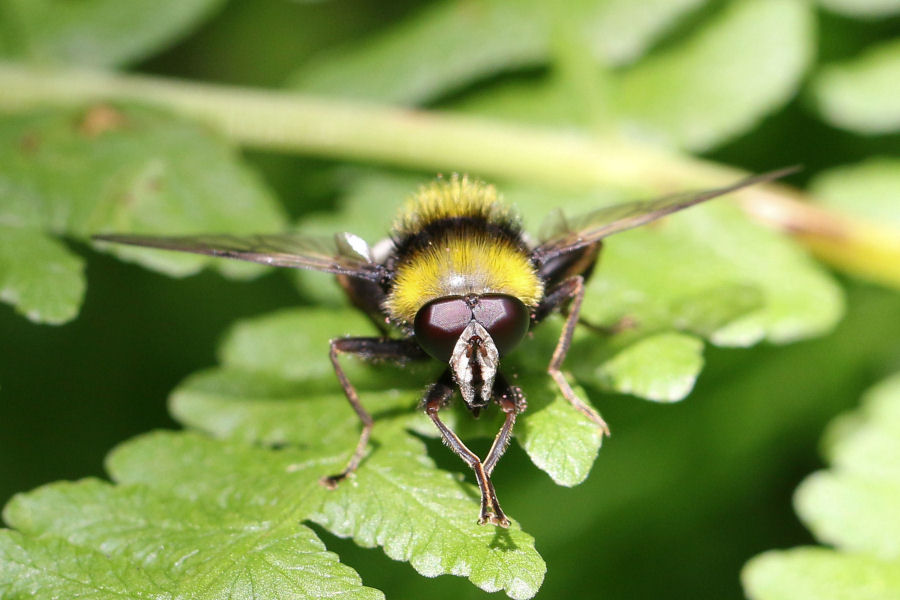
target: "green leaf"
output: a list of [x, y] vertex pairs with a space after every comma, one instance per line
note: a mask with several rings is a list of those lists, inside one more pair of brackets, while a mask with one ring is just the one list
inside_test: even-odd
[[18, 312], [35, 322], [59, 324], [74, 318], [84, 296], [85, 284], [82, 260], [67, 250], [63, 244], [39, 231], [29, 228], [12, 227], [0, 224], [0, 300], [13, 305]]
[[[96, 232], [139, 232], [172, 234], [205, 231], [241, 232], [282, 230], [285, 222], [280, 207], [251, 172], [238, 163], [234, 150], [199, 126], [146, 108], [98, 105], [82, 109], [32, 112], [0, 119], [0, 225], [21, 230], [4, 234], [4, 253], [7, 266], [6, 280], [12, 278], [18, 291], [7, 292], [7, 298], [21, 297], [21, 309], [46, 322], [62, 322], [75, 316], [83, 294], [79, 260], [45, 234], [65, 235], [84, 240]], [[131, 248], [110, 247], [111, 252], [173, 275], [183, 275], [197, 271], [211, 258]], [[219, 268], [228, 274], [245, 275], [260, 272], [263, 267], [220, 260]]]
[[797, 512], [819, 539], [843, 550], [873, 553], [884, 558], [900, 559], [900, 517], [895, 508], [900, 504], [900, 374], [873, 388], [864, 399], [862, 414], [838, 420], [826, 440], [828, 454], [833, 466], [831, 470], [814, 474], [803, 483], [796, 493]]
[[755, 558], [744, 568], [742, 579], [749, 600], [892, 600], [900, 596], [900, 563], [885, 561], [866, 555], [846, 555], [822, 548], [801, 548], [782, 552], [769, 552]]
[[787, 102], [796, 92], [812, 56], [814, 29], [814, 14], [808, 3], [799, 1], [758, 0], [751, 2], [734, 2], [683, 43], [640, 63], [624, 73], [614, 94], [620, 122], [625, 130], [695, 151], [705, 151], [748, 130], [766, 115]]
[[897, 82], [900, 78], [900, 39], [874, 45], [856, 58], [822, 68], [812, 81], [812, 93], [819, 112], [826, 121], [835, 126], [865, 134], [885, 134], [900, 130], [900, 97], [897, 93]]
[[223, 4], [223, 0], [131, 0], [126, 3], [115, 0], [82, 0], [75, 2], [52, 0], [3, 0], [2, 5], [3, 19], [0, 23], [0, 46], [6, 55], [44, 62], [61, 62], [100, 66], [112, 66], [135, 62], [150, 55], [183, 36], [213, 13]]
[[818, 3], [827, 9], [846, 16], [864, 19], [876, 19], [884, 17], [888, 17], [900, 13], [900, 1], [896, 0], [818, 0]]
[[[331, 391], [338, 390], [329, 356], [330, 340], [350, 336], [370, 337], [378, 334], [371, 322], [358, 311], [346, 308], [305, 307], [297, 309], [287, 309], [236, 323], [227, 333], [218, 351], [220, 361], [227, 367], [275, 375], [289, 380], [302, 381], [308, 386], [313, 382], [311, 390], [323, 389], [320, 380], [325, 379], [324, 388]], [[339, 359], [350, 380], [372, 389], [382, 389], [399, 387], [423, 388], [428, 376], [434, 377], [431, 363], [416, 363], [400, 366], [389, 363], [371, 364], [351, 356], [344, 356]]]
[[[359, 435], [360, 423], [333, 375], [322, 382], [289, 380], [264, 373], [225, 368], [198, 373], [180, 385], [169, 399], [172, 415], [184, 424], [209, 432], [219, 437], [272, 445], [293, 444], [308, 447], [344, 444], [345, 448], [353, 447]], [[422, 390], [375, 390], [359, 388], [365, 406], [377, 421], [396, 414], [411, 415], [421, 398]]]
[[880, 223], [900, 224], [900, 159], [885, 157], [873, 157], [855, 165], [842, 166], [825, 171], [817, 175], [810, 184], [811, 195], [822, 205]]
[[390, 425], [375, 429], [378, 449], [370, 454], [352, 480], [329, 492], [317, 482], [320, 477], [339, 470], [348, 456], [343, 443], [339, 448], [266, 450], [241, 443], [215, 441], [198, 435], [161, 433], [146, 436], [118, 448], [107, 461], [114, 478], [123, 483], [141, 483], [196, 502], [214, 504], [264, 520], [264, 515], [286, 513], [300, 518], [306, 516], [341, 537], [350, 537], [364, 547], [381, 546], [389, 557], [408, 562], [423, 575], [453, 574], [467, 577], [477, 586], [488, 591], [504, 590], [511, 598], [529, 598], [535, 594], [543, 578], [545, 566], [533, 547], [533, 539], [513, 524], [507, 531], [477, 525], [478, 497], [474, 489], [434, 467], [421, 441]]
[[[602, 442], [602, 434], [595, 424], [577, 410], [565, 399], [549, 376], [541, 374], [541, 377], [531, 375], [524, 377], [520, 383], [528, 398], [528, 409], [518, 422], [517, 439], [536, 466], [548, 473], [556, 484], [572, 487], [585, 480], [596, 458]], [[587, 397], [584, 390], [577, 385], [572, 388], [584, 401]]]
[[123, 558], [111, 558], [102, 552], [83, 548], [56, 537], [31, 537], [7, 530], [0, 530], [0, 595], [6, 598], [49, 598], [75, 597], [90, 600], [102, 600], [112, 597], [151, 599], [172, 597], [164, 592], [163, 587], [141, 568]]
[[[231, 507], [157, 494], [146, 486], [114, 486], [93, 479], [78, 482], [53, 484], [14, 498], [3, 512], [7, 522], [32, 539], [65, 541], [67, 547], [53, 549], [66, 557], [66, 549], [80, 559], [74, 564], [63, 563], [46, 573], [34, 574], [29, 578], [44, 595], [49, 591], [43, 587], [61, 575], [59, 567], [67, 567], [67, 583], [59, 582], [54, 594], [72, 598], [95, 589], [130, 597], [257, 598], [383, 598], [377, 590], [362, 587], [357, 574], [337, 561], [337, 555], [327, 552], [312, 530], [299, 524], [289, 509], [275, 512], [266, 521]], [[11, 576], [16, 570], [0, 570], [0, 587], [23, 585]], [[33, 551], [18, 560], [22, 566], [37, 566], [40, 555]], [[106, 572], [115, 577], [111, 585], [102, 580]], [[20, 543], [20, 550], [29, 550], [29, 545]]]
[[679, 401], [689, 394], [703, 365], [703, 341], [693, 336], [671, 331], [647, 336], [632, 342], [611, 355], [600, 344], [587, 342], [573, 346], [572, 354], [578, 353], [577, 363], [572, 368], [578, 379], [600, 383], [604, 388], [656, 401]]
[[[647, 327], [669, 326], [702, 334], [715, 344], [727, 346], [746, 346], [765, 340], [784, 343], [823, 333], [833, 327], [843, 312], [842, 293], [824, 271], [788, 240], [749, 221], [733, 206], [722, 202], [696, 208], [668, 219], [656, 227], [635, 229], [609, 240], [596, 277], [590, 284], [584, 308], [585, 317], [596, 323], [612, 323], [626, 316]], [[713, 310], [702, 314], [692, 308], [695, 302]]]
[[831, 469], [812, 474], [798, 488], [795, 498], [797, 512], [819, 540], [834, 546], [835, 550], [803, 548], [782, 552], [770, 552], [753, 559], [744, 570], [744, 583], [750, 598], [762, 600], [789, 598], [795, 599], [894, 598], [900, 596], [900, 523], [896, 508], [900, 503], [900, 373], [871, 389], [864, 398], [862, 408], [855, 413], [836, 419], [826, 437], [826, 447]]
[[[552, 7], [534, 0], [445, 0], [420, 11], [394, 27], [355, 44], [326, 54], [300, 68], [292, 78], [292, 85], [311, 92], [405, 103], [423, 103], [497, 73], [550, 62], [554, 18]], [[655, 0], [643, 3], [640, 9], [626, 0], [605, 0], [600, 2], [577, 2], [566, 6], [567, 17], [583, 28], [570, 35], [583, 35], [596, 59], [615, 64], [632, 61], [684, 13], [702, 4], [703, 0]]]

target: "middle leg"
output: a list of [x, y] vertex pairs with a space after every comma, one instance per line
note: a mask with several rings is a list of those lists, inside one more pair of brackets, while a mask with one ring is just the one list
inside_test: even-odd
[[609, 429], [607, 424], [595, 410], [576, 395], [561, 370], [561, 366], [570, 347], [575, 327], [578, 323], [581, 305], [584, 297], [584, 279], [580, 276], [573, 276], [563, 282], [548, 294], [535, 311], [533, 321], [538, 322], [556, 310], [561, 309], [568, 303], [568, 313], [559, 339], [547, 369], [566, 399], [579, 411], [595, 423], [605, 435], [609, 435]]

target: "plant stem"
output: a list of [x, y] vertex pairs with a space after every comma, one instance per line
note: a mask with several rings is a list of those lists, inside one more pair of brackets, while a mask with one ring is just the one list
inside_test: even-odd
[[[301, 153], [324, 157], [374, 162], [421, 170], [473, 172], [492, 178], [534, 182], [569, 189], [588, 189], [601, 186], [638, 188], [647, 193], [663, 193], [691, 187], [716, 187], [730, 183], [744, 173], [730, 167], [630, 142], [614, 136], [595, 137], [515, 125], [462, 115], [377, 105], [287, 92], [198, 83], [154, 77], [73, 69], [42, 70], [0, 61], [0, 110], [15, 111], [42, 105], [71, 106], [103, 101], [133, 101], [153, 104], [205, 122], [241, 145], [260, 149]], [[791, 233], [816, 255], [839, 269], [900, 288], [900, 232], [880, 224], [866, 222], [807, 203], [808, 198], [784, 186], [767, 184], [736, 193], [746, 211], [768, 224]]]

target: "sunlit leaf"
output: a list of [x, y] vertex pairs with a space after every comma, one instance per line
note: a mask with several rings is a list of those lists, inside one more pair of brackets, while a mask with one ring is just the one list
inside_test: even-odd
[[85, 285], [82, 260], [68, 251], [61, 242], [36, 229], [13, 227], [0, 224], [0, 301], [11, 304], [30, 320], [41, 323], [60, 323], [70, 320], [76, 315], [84, 295]]
[[113, 66], [136, 61], [149, 55], [183, 36], [213, 13], [223, 4], [223, 0], [130, 0], [126, 3], [115, 0], [81, 0], [77, 2], [61, 2], [57, 0], [4, 0], [3, 5], [3, 19], [0, 23], [0, 53], [43, 62], [58, 62], [105, 66]]
[[[405, 103], [423, 103], [497, 73], [550, 62], [555, 19], [553, 6], [533, 0], [446, 0], [422, 10], [395, 26], [352, 45], [326, 54], [302, 67], [292, 78], [292, 85], [308, 91]], [[583, 37], [596, 58], [612, 65], [634, 60], [666, 29], [685, 13], [701, 4], [703, 0], [655, 0], [638, 4], [624, 0], [605, 0], [600, 2], [579, 2], [565, 6], [566, 18], [578, 24], [580, 29], [567, 34]]]
[[900, 84], [900, 41], [895, 40], [872, 46], [861, 55], [845, 62], [824, 67], [816, 76], [812, 84], [812, 92], [819, 111], [823, 118], [833, 125], [864, 134], [884, 134], [900, 130]]
[[697, 151], [707, 150], [749, 129], [765, 115], [784, 104], [795, 94], [812, 56], [814, 19], [811, 7], [803, 1], [758, 0], [751, 2], [734, 2], [678, 46], [647, 59], [624, 73], [614, 96], [622, 127], [631, 133]]
[[[228, 507], [160, 494], [144, 486], [115, 486], [94, 479], [77, 482], [53, 484], [14, 498], [4, 511], [5, 520], [27, 538], [10, 535], [6, 541], [19, 541], [18, 546], [4, 548], [10, 553], [19, 551], [14, 564], [0, 568], [0, 589], [37, 591], [38, 597], [110, 597], [104, 593], [131, 597], [262, 598], [383, 598], [379, 591], [361, 586], [359, 576], [325, 549], [312, 530], [298, 523], [290, 510], [276, 510], [266, 521], [235, 506]], [[53, 566], [43, 565], [41, 552], [50, 540], [56, 547], [52, 550], [69, 559]]]
[[533, 540], [514, 524], [505, 532], [477, 524], [478, 499], [476, 490], [434, 467], [419, 440], [399, 430], [385, 427], [376, 432], [380, 450], [371, 453], [354, 478], [330, 492], [318, 483], [319, 477], [339, 470], [348, 455], [344, 444], [303, 451], [293, 449], [265, 450], [240, 443], [216, 441], [193, 434], [155, 434], [120, 447], [108, 461], [114, 477], [122, 483], [141, 483], [193, 501], [213, 503], [259, 521], [274, 515], [292, 515], [295, 519], [309, 518], [338, 535], [351, 538], [365, 547], [381, 546], [389, 557], [407, 562], [424, 575], [454, 574], [467, 577], [477, 586], [489, 591], [504, 590], [511, 598], [528, 598], [534, 595], [543, 578], [545, 565], [533, 548]]
[[864, 19], [875, 19], [892, 16], [900, 12], [900, 1], [896, 0], [818, 0], [818, 3], [829, 10], [848, 16]]
[[[279, 231], [285, 227], [282, 211], [253, 173], [237, 162], [234, 150], [202, 127], [143, 108], [101, 105], [75, 110], [45, 110], [0, 118], [0, 222], [8, 231], [2, 242], [7, 263], [6, 299], [20, 303], [21, 310], [44, 322], [62, 322], [75, 316], [83, 294], [79, 260], [46, 234], [65, 235], [82, 240], [97, 232], [193, 233], [200, 231]], [[110, 248], [115, 253], [176, 276], [195, 272], [210, 260], [203, 257], [131, 248]], [[260, 272], [262, 267], [220, 260], [218, 266], [227, 273], [238, 275]]]
[[832, 468], [812, 474], [799, 487], [795, 499], [797, 511], [819, 540], [831, 545], [836, 549], [804, 548], [763, 554], [749, 562], [744, 572], [744, 585], [752, 599], [765, 600], [785, 598], [826, 600], [847, 598], [886, 599], [900, 596], [900, 521], [896, 508], [900, 503], [900, 375], [895, 375], [872, 389], [864, 398], [862, 408], [855, 413], [837, 419], [826, 437], [826, 448]]
[[868, 159], [862, 163], [830, 169], [816, 176], [809, 185], [811, 193], [818, 203], [835, 209], [880, 223], [892, 223], [900, 226], [900, 159], [885, 157]]
[[799, 548], [794, 550], [766, 553], [752, 560], [745, 569], [742, 577], [749, 600], [891, 600], [900, 596], [900, 563], [883, 561], [867, 555], [847, 555], [823, 548]]

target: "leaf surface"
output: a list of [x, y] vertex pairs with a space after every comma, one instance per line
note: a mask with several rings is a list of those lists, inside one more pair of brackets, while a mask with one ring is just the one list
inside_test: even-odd
[[867, 393], [861, 409], [835, 420], [825, 438], [826, 450], [831, 468], [810, 475], [799, 487], [795, 496], [796, 511], [818, 539], [835, 548], [798, 548], [786, 551], [772, 551], [756, 557], [746, 565], [743, 576], [745, 588], [752, 599], [765, 600], [785, 598], [825, 600], [851, 598], [879, 600], [898, 597], [900, 593], [900, 523], [896, 508], [900, 503], [900, 373], [882, 382]]
[[[145, 486], [115, 486], [94, 479], [77, 482], [52, 484], [14, 498], [3, 513], [7, 522], [38, 543], [50, 539], [81, 559], [67, 573], [56, 594], [76, 597], [92, 586], [132, 597], [161, 597], [231, 598], [383, 598], [377, 590], [362, 587], [358, 575], [327, 551], [312, 530], [297, 523], [289, 511], [280, 511], [263, 520], [231, 508], [156, 493]], [[99, 578], [97, 571], [111, 568], [110, 577], [118, 577], [113, 586]], [[39, 555], [31, 549], [25, 561], [34, 563]], [[42, 584], [53, 576], [34, 577]], [[91, 584], [74, 584], [81, 576]], [[21, 544], [19, 550], [29, 551], [28, 544]]]
[[873, 45], [859, 56], [844, 62], [823, 67], [812, 82], [812, 93], [821, 116], [832, 125], [863, 134], [886, 134], [900, 130], [900, 96], [897, 92], [900, 78], [900, 39]]
[[[41, 110], [0, 118], [0, 227], [4, 228], [3, 249], [5, 299], [38, 321], [60, 323], [75, 317], [83, 295], [81, 261], [51, 236], [65, 235], [81, 241], [98, 232], [193, 233], [200, 231], [245, 232], [283, 230], [285, 221], [281, 209], [254, 174], [238, 162], [234, 150], [200, 126], [144, 108], [98, 104], [87, 108], [67, 110]], [[211, 262], [211, 258], [141, 249], [108, 246], [110, 252], [172, 275], [186, 275]], [[261, 272], [261, 266], [219, 260], [218, 267], [228, 274], [243, 276]]]
[[179, 496], [258, 516], [286, 511], [298, 518], [309, 518], [337, 535], [352, 538], [363, 547], [381, 546], [392, 559], [408, 561], [419, 572], [428, 576], [452, 574], [468, 577], [475, 585], [489, 591], [505, 590], [511, 598], [529, 598], [535, 594], [543, 578], [545, 566], [533, 547], [533, 539], [514, 525], [504, 531], [476, 524], [478, 497], [474, 489], [433, 466], [421, 441], [387, 424], [376, 431], [377, 449], [371, 453], [354, 478], [330, 492], [317, 483], [320, 477], [340, 470], [348, 455], [346, 444], [307, 450], [289, 448], [274, 450], [255, 448], [244, 443], [212, 440], [196, 434], [154, 434], [122, 446], [111, 457], [108, 464], [115, 479], [123, 483], [139, 483], [168, 490]]
[[42, 62], [61, 62], [97, 66], [114, 66], [134, 62], [150, 55], [183, 36], [213, 13], [223, 4], [223, 0], [130, 0], [126, 3], [115, 0], [81, 0], [77, 2], [62, 2], [54, 0], [4, 0], [2, 8], [4, 16], [0, 29], [0, 51], [11, 56]]
[[814, 18], [811, 8], [804, 2], [773, 0], [732, 3], [679, 46], [641, 62], [623, 74], [614, 95], [620, 121], [625, 129], [644, 137], [658, 138], [670, 144], [696, 151], [707, 150], [749, 129], [766, 114], [779, 107], [794, 95], [812, 56]]

